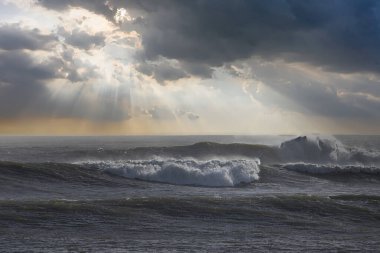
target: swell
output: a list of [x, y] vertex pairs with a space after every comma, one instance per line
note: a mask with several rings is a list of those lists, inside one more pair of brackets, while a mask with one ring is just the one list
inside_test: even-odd
[[[73, 182], [85, 184], [107, 184], [116, 185], [130, 179], [135, 179], [173, 184], [217, 187], [234, 186], [243, 183], [247, 184], [258, 180], [260, 173], [259, 161], [265, 165], [282, 164], [282, 168], [304, 174], [341, 177], [350, 175], [379, 178], [380, 174], [379, 163], [380, 157], [379, 153], [345, 147], [335, 139], [314, 138], [303, 136], [282, 143], [279, 147], [236, 143], [230, 144], [222, 144], [205, 142], [184, 146], [160, 147], [146, 147], [123, 150], [100, 150], [89, 160], [87, 155], [79, 154], [80, 159], [68, 160], [75, 163], [32, 163], [0, 162], [0, 179], [3, 183], [15, 180], [19, 182], [31, 181], [54, 182]], [[279, 177], [279, 173], [275, 171], [273, 178]]]
[[[221, 158], [229, 159], [250, 158], [255, 158], [260, 157], [261, 160], [266, 163], [274, 163], [282, 160], [280, 156], [279, 149], [278, 147], [262, 145], [237, 143], [225, 144], [210, 142], [201, 142], [190, 145], [151, 147], [140, 147], [124, 149], [107, 148], [77, 149], [74, 148], [63, 152], [55, 152], [45, 159], [61, 162], [69, 161], [72, 162], [83, 160], [145, 160], [150, 159], [153, 157], [166, 157], [178, 159], [183, 159], [190, 158], [203, 160], [207, 160]], [[44, 151], [44, 153], [53, 152], [51, 151]], [[42, 158], [45, 154], [41, 154]], [[13, 160], [12, 158], [7, 160]]]
[[208, 159], [216, 157], [233, 158], [245, 157], [246, 158], [259, 158], [267, 163], [275, 162], [280, 160], [278, 148], [269, 146], [237, 143], [228, 144], [224, 144], [209, 142], [201, 142], [192, 145], [163, 147], [145, 147], [133, 148], [125, 151], [124, 153], [126, 157], [137, 158], [148, 158], [154, 156], [178, 158], [184, 158], [189, 157], [201, 159]]
[[[184, 159], [191, 158], [201, 160], [206, 160], [222, 158], [227, 159], [246, 159], [259, 158], [263, 164], [273, 164], [295, 162], [320, 163], [353, 163], [359, 163], [369, 165], [373, 165], [380, 164], [380, 153], [377, 151], [365, 150], [364, 148], [350, 147], [344, 145], [334, 138], [327, 138], [307, 136], [301, 136], [284, 142], [278, 146], [272, 146], [238, 143], [224, 144], [209, 142], [203, 142], [182, 146], [152, 147], [142, 147], [126, 149], [114, 148], [75, 148], [77, 147], [58, 149], [30, 149], [31, 154], [36, 154], [37, 158], [31, 158], [27, 154], [25, 159], [29, 161], [53, 161], [62, 163], [89, 160], [146, 160], [155, 157], [166, 157], [178, 159]], [[17, 161], [16, 156], [9, 155], [5, 152], [0, 159], [13, 160]]]
[[376, 165], [380, 163], [380, 153], [374, 151], [370, 151], [354, 147], [347, 147], [334, 138], [311, 137], [307, 136], [302, 136], [284, 142], [279, 146], [272, 146], [248, 144], [236, 143], [228, 144], [224, 144], [208, 142], [203, 142], [185, 146], [157, 147], [143, 147], [130, 149], [123, 152], [124, 157], [135, 159], [145, 159], [154, 156], [180, 158], [190, 157], [200, 159], [209, 159], [221, 157], [233, 159], [244, 158], [259, 158], [263, 164], [268, 164], [294, 162], [325, 163], [356, 163]]
[[99, 170], [94, 170], [77, 164], [55, 163], [23, 163], [0, 161], [0, 182], [6, 183], [13, 182], [26, 182], [24, 181], [49, 182], [54, 183], [59, 182], [63, 182], [87, 184], [113, 184], [117, 183], [114, 177]]
[[287, 170], [293, 171], [306, 174], [324, 177], [331, 177], [345, 179], [354, 177], [359, 178], [380, 179], [380, 168], [375, 166], [355, 165], [350, 165], [328, 164], [322, 164], [300, 163], [290, 163], [288, 164], [281, 165], [281, 167]]
[[46, 217], [53, 219], [63, 215], [73, 219], [77, 216], [82, 216], [84, 220], [97, 215], [101, 216], [124, 217], [128, 218], [158, 216], [201, 218], [221, 218], [239, 220], [245, 222], [255, 220], [259, 221], [275, 219], [283, 219], [290, 222], [294, 222], [299, 218], [321, 220], [340, 220], [345, 219], [358, 222], [373, 222], [380, 223], [380, 201], [379, 196], [363, 195], [339, 195], [326, 197], [305, 195], [280, 195], [278, 196], [259, 196], [247, 198], [208, 198], [204, 197], [166, 198], [153, 197], [149, 198], [116, 199], [106, 200], [82, 201], [53, 200], [47, 201], [0, 201], [0, 222], [12, 221], [29, 222], [38, 215], [43, 217], [38, 222], [43, 222]]
[[144, 187], [141, 181], [195, 186], [218, 187], [228, 187], [267, 183], [273, 183], [283, 185], [295, 186], [299, 184], [305, 185], [310, 181], [309, 176], [319, 177], [334, 180], [340, 180], [357, 179], [363, 182], [378, 182], [380, 178], [380, 167], [357, 165], [321, 164], [301, 163], [289, 163], [273, 166], [260, 165], [259, 159], [217, 160], [206, 160], [163, 158], [156, 157], [152, 159], [144, 160], [93, 161], [79, 162], [74, 164], [60, 163], [20, 163], [0, 161], [0, 189], [19, 189], [33, 185], [37, 186], [48, 183], [53, 184], [66, 183], [84, 185], [100, 185], [114, 187], [122, 186], [139, 187]]

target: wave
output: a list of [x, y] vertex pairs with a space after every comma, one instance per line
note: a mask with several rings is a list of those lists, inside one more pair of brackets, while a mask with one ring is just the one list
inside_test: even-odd
[[374, 164], [380, 163], [380, 154], [376, 152], [372, 152], [354, 147], [348, 147], [344, 145], [338, 140], [332, 137], [308, 136], [300, 136], [286, 141], [277, 146], [271, 146], [251, 144], [234, 143], [230, 144], [224, 144], [209, 142], [204, 142], [183, 146], [159, 147], [142, 147], [129, 149], [123, 152], [123, 157], [131, 160], [142, 159], [149, 159], [154, 156], [165, 157], [170, 157], [178, 159], [190, 158], [207, 160], [221, 157], [231, 159], [246, 159], [259, 158], [263, 164], [269, 164], [293, 162], [328, 163], [351, 163]]
[[219, 158], [230, 159], [243, 159], [247, 158], [251, 159], [259, 157], [262, 162], [269, 163], [276, 161], [280, 159], [277, 147], [273, 147], [264, 145], [249, 144], [237, 143], [225, 144], [210, 142], [200, 142], [191, 145], [162, 147], [141, 147], [129, 149], [123, 152], [125, 158], [130, 158], [131, 160], [144, 159], [149, 159], [152, 157], [167, 157], [179, 159], [183, 159], [190, 158], [208, 160]]
[[281, 165], [282, 168], [289, 170], [308, 174], [321, 175], [357, 175], [361, 174], [365, 175], [380, 176], [380, 168], [372, 166], [354, 165], [348, 165], [326, 164], [322, 164], [300, 163], [291, 163], [287, 164]]
[[349, 147], [345, 146], [338, 140], [332, 137], [306, 136], [301, 136], [294, 139], [281, 143], [279, 151], [283, 161], [288, 162], [296, 162], [325, 163], [348, 164], [352, 163], [356, 164], [359, 163], [365, 165], [375, 165], [380, 163], [380, 154], [374, 151], [370, 151], [355, 147]]
[[109, 173], [114, 174], [132, 179], [137, 179], [158, 182], [182, 185], [191, 185], [217, 187], [228, 187], [251, 182], [259, 179], [259, 166], [260, 162], [258, 159], [244, 160], [212, 160], [200, 161], [193, 159], [165, 159], [155, 158], [157, 159], [145, 160], [111, 161], [91, 162], [80, 163], [88, 167], [93, 167]]
[[333, 139], [324, 139], [317, 137], [310, 137], [303, 136], [284, 142], [279, 146], [269, 146], [263, 145], [238, 143], [224, 144], [209, 142], [202, 142], [191, 145], [181, 146], [159, 147], [142, 147], [129, 149], [124, 152], [124, 156], [131, 159], [148, 159], [153, 156], [166, 157], [171, 157], [179, 159], [188, 158], [202, 159], [225, 158], [233, 159], [248, 158], [250, 159], [258, 157], [264, 164], [295, 161], [309, 161], [322, 162], [342, 160], [344, 157], [348, 159], [349, 153], [339, 142]]
[[21, 163], [0, 161], [0, 183], [3, 185], [15, 184], [20, 185], [27, 185], [31, 183], [71, 183], [93, 185], [107, 185], [114, 186], [125, 185], [135, 186], [134, 182], [128, 179], [135, 179], [147, 181], [184, 185], [204, 186], [215, 187], [228, 187], [251, 182], [259, 179], [259, 166], [260, 162], [258, 159], [240, 160], [212, 160], [200, 161], [193, 159], [172, 159], [154, 158], [156, 159], [140, 160], [98, 161], [78, 162], [73, 164], [61, 163]]
[[[0, 200], [0, 214], [9, 214], [2, 217], [22, 222], [21, 215], [25, 218], [35, 219], [36, 217], [33, 213], [46, 213], [50, 219], [55, 219], [66, 213], [70, 221], [76, 215], [87, 214], [82, 216], [83, 222], [88, 223], [89, 214], [102, 216], [106, 215], [115, 216], [144, 216], [145, 219], [151, 215], [161, 215], [175, 217], [213, 217], [235, 219], [242, 221], [272, 219], [284, 218], [285, 222], [291, 217], [298, 219], [303, 213], [306, 220], [310, 220], [310, 215], [317, 216], [324, 220], [328, 217], [335, 219], [349, 219], [355, 217], [363, 221], [375, 220], [380, 221], [379, 209], [380, 205], [380, 198], [376, 195], [337, 195], [325, 196], [299, 194], [283, 195], [223, 198], [219, 197], [185, 197], [181, 198], [165, 197], [153, 197], [95, 200], [63, 200], [59, 199], [53, 200]], [[45, 222], [47, 216], [43, 216], [39, 222]]]
[[[1, 233], [2, 249], [14, 252], [41, 251], [90, 251], [149, 251], [153, 246], [160, 251], [201, 251], [223, 251], [236, 249], [237, 245], [241, 245], [241, 235], [244, 235], [244, 248], [238, 250], [245, 252], [263, 252], [280, 250], [297, 251], [304, 249], [308, 251], [341, 251], [352, 250], [377, 253], [380, 218], [380, 203], [374, 196], [369, 196], [369, 202], [363, 194], [358, 201], [355, 196], [338, 196], [338, 199], [306, 195], [236, 198], [192, 197], [182, 196], [178, 198], [152, 197], [121, 199], [70, 201], [63, 200], [37, 201], [0, 201]], [[271, 244], [268, 249], [268, 239], [276, 241], [276, 249]], [[204, 247], [211, 243], [211, 247]], [[217, 244], [222, 246], [216, 248]]]
[[12, 153], [2, 153], [0, 159], [3, 160], [41, 162], [49, 161], [63, 163], [91, 160], [101, 160], [105, 161], [112, 160], [148, 160], [154, 157], [165, 157], [177, 159], [194, 159], [198, 160], [227, 159], [231, 160], [259, 158], [262, 163], [267, 165], [294, 162], [323, 163], [353, 164], [358, 163], [369, 165], [373, 165], [380, 164], [380, 152], [372, 151], [362, 148], [345, 146], [333, 137], [309, 136], [301, 136], [284, 142], [277, 146], [273, 146], [253, 144], [235, 143], [225, 144], [209, 142], [201, 142], [190, 145], [176, 146], [150, 147], [139, 147], [126, 149], [120, 146], [112, 146], [101, 148], [92, 146], [86, 147], [44, 148], [32, 148], [24, 150], [16, 150]]
[[376, 195], [355, 194], [354, 194], [345, 194], [341, 195], [337, 195], [328, 197], [331, 199], [347, 201], [362, 201], [368, 203], [379, 203], [380, 205], [380, 196]]
[[282, 157], [286, 160], [316, 161], [323, 162], [332, 161], [336, 161], [344, 159], [348, 159], [349, 153], [343, 145], [338, 140], [331, 138], [323, 138], [316, 136], [301, 136], [294, 139], [287, 141], [283, 142], [280, 146], [280, 150]]
[[8, 184], [15, 185], [23, 185], [27, 186], [34, 182], [38, 184], [41, 183], [76, 183], [88, 185], [108, 185], [113, 186], [122, 184], [126, 186], [126, 182], [121, 182], [114, 177], [110, 176], [110, 175], [99, 170], [95, 170], [90, 168], [76, 164], [58, 163], [24, 163], [0, 161], [0, 184], [4, 186]]
[[[135, 179], [173, 184], [218, 187], [228, 187], [258, 181], [260, 171], [259, 164], [270, 167], [275, 164], [279, 164], [286, 169], [304, 173], [317, 175], [350, 174], [379, 176], [380, 154], [361, 149], [346, 147], [337, 140], [329, 138], [301, 136], [285, 142], [278, 146], [270, 146], [234, 143], [230, 144], [222, 144], [205, 142], [184, 146], [160, 147], [144, 147], [125, 150], [107, 150], [97, 151], [100, 155], [81, 155], [73, 160], [67, 159], [68, 163], [32, 163], [0, 162], [0, 182], [11, 182], [12, 178], [19, 182], [41, 181], [46, 182], [58, 181], [67, 182], [75, 182], [83, 184], [141, 184], [131, 181], [123, 182], [127, 179]], [[283, 177], [278, 175], [279, 171], [267, 173], [262, 169], [262, 177], [267, 182], [283, 180]], [[291, 175], [287, 180], [292, 180]]]

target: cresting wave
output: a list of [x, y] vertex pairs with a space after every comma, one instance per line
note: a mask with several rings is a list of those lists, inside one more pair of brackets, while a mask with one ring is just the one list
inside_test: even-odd
[[249, 183], [259, 179], [259, 166], [260, 162], [258, 159], [244, 160], [212, 160], [200, 161], [192, 159], [158, 159], [144, 160], [110, 161], [92, 162], [80, 163], [87, 167], [92, 167], [114, 174], [128, 178], [183, 185], [211, 186], [212, 187], [226, 187], [238, 185], [244, 183]]
[[[6, 185], [10, 182], [30, 182], [67, 182], [83, 184], [117, 185], [122, 184], [140, 184], [132, 179], [182, 185], [218, 187], [229, 187], [258, 181], [260, 172], [262, 181], [283, 180], [283, 170], [277, 170], [279, 166], [287, 170], [305, 174], [322, 175], [361, 175], [379, 178], [380, 174], [380, 155], [378, 151], [365, 150], [353, 147], [346, 147], [335, 139], [302, 136], [282, 143], [280, 146], [271, 146], [234, 143], [230, 144], [222, 144], [205, 142], [184, 146], [158, 147], [145, 147], [122, 150], [103, 150], [90, 155], [82, 155], [73, 157], [62, 162], [43, 162], [33, 163], [0, 161], [0, 182]], [[259, 166], [262, 161], [261, 173]]]
[[149, 159], [154, 156], [163, 157], [172, 157], [178, 159], [182, 159], [188, 157], [205, 160], [215, 157], [223, 157], [227, 159], [241, 159], [239, 158], [251, 159], [256, 157], [260, 159], [263, 164], [269, 164], [297, 162], [314, 163], [318, 164], [322, 163], [355, 164], [357, 163], [375, 165], [380, 163], [380, 152], [366, 150], [354, 147], [346, 147], [338, 140], [332, 137], [306, 136], [301, 136], [284, 142], [279, 146], [271, 146], [252, 144], [233, 143], [229, 144], [224, 144], [208, 142], [204, 142], [183, 146], [157, 147], [147, 147], [133, 148], [122, 152], [123, 156], [118, 157], [134, 160], [139, 159]]
[[341, 142], [334, 138], [324, 138], [316, 136], [301, 136], [294, 139], [284, 142], [280, 146], [279, 152], [283, 162], [299, 162], [324, 164], [328, 163], [349, 164], [355, 164], [359, 163], [361, 164], [372, 165], [380, 163], [380, 152], [366, 150], [354, 147], [346, 147]]

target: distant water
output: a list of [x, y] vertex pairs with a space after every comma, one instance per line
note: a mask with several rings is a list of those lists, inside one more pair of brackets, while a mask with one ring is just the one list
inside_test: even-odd
[[0, 138], [0, 252], [169, 252], [271, 252], [275, 251], [298, 252], [348, 252], [352, 251], [378, 252], [380, 248], [380, 136], [342, 136], [328, 137], [306, 136], [190, 136], [90, 137], [4, 137]]

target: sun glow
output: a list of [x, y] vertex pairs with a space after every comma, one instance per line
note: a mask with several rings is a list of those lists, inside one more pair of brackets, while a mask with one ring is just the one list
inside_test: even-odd
[[133, 19], [128, 13], [126, 9], [124, 8], [118, 8], [116, 11], [116, 13], [114, 17], [115, 21], [118, 23], [122, 23], [126, 20], [128, 21], [132, 21]]

